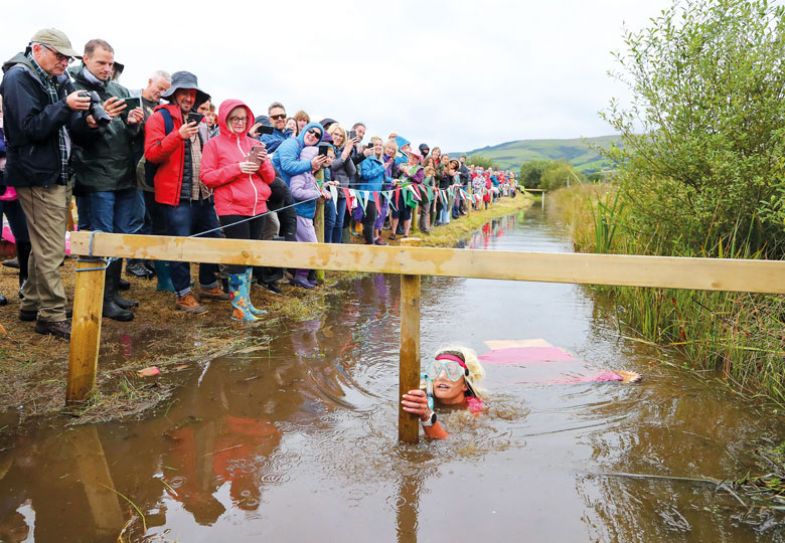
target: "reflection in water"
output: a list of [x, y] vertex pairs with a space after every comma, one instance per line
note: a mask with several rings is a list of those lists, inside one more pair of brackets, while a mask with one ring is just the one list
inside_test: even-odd
[[[576, 372], [625, 368], [642, 372], [646, 379], [638, 386], [595, 383], [562, 384], [526, 382], [525, 367], [489, 366], [486, 386], [491, 394], [488, 412], [477, 418], [462, 410], [439, 413], [452, 436], [447, 441], [409, 446], [396, 443], [400, 293], [398, 277], [378, 275], [354, 281], [347, 290], [336, 291], [328, 311], [319, 318], [282, 329], [267, 349], [217, 359], [187, 375], [175, 400], [150, 419], [72, 429], [37, 429], [0, 447], [0, 541], [111, 542], [124, 530], [125, 541], [322, 541], [368, 539], [373, 541], [514, 540], [549, 541], [780, 541], [783, 535], [772, 525], [757, 532], [745, 524], [745, 510], [729, 495], [700, 483], [681, 480], [627, 478], [624, 473], [733, 480], [751, 467], [750, 451], [762, 433], [778, 434], [777, 422], [717, 388], [658, 366], [657, 354], [623, 342], [597, 309], [603, 302], [577, 286], [446, 278], [424, 279], [422, 301], [422, 351], [426, 357], [444, 343], [459, 341], [483, 353], [488, 340], [543, 339], [576, 355]], [[464, 245], [487, 250], [571, 251], [571, 243], [558, 224], [545, 222], [538, 208], [524, 215], [494, 220]]]

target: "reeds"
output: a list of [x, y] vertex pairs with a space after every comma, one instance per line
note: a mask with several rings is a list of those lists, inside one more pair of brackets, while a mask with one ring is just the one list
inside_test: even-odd
[[[608, 316], [614, 319], [625, 334], [638, 336], [665, 349], [678, 351], [685, 367], [724, 378], [735, 390], [747, 396], [763, 396], [785, 406], [785, 333], [783, 323], [785, 308], [782, 296], [628, 287], [598, 287], [593, 291], [608, 297], [612, 303], [602, 305], [610, 308]], [[633, 218], [621, 192], [611, 185], [584, 185], [560, 190], [552, 196], [559, 216], [569, 224], [576, 250], [583, 252], [634, 254], [663, 254], [665, 242], [636, 235]], [[677, 256], [702, 256], [722, 258], [762, 258], [761, 251], [750, 251], [749, 234], [738, 227], [712, 240], [707, 236], [702, 247], [696, 250], [671, 239], [667, 240], [668, 253]], [[663, 225], [668, 230], [674, 225]]]

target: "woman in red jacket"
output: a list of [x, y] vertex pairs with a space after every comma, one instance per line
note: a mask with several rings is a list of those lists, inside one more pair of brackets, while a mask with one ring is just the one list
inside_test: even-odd
[[[255, 118], [250, 108], [240, 100], [228, 99], [220, 105], [218, 116], [219, 135], [209, 140], [205, 145], [201, 162], [200, 178], [206, 186], [213, 189], [216, 212], [228, 238], [256, 240], [260, 239], [262, 224], [261, 214], [267, 213], [266, 203], [271, 193], [270, 185], [275, 177], [275, 172], [262, 143], [246, 135]], [[266, 312], [253, 307], [250, 297], [250, 267], [238, 266], [227, 266], [232, 307], [232, 319], [243, 321], [255, 321]], [[257, 218], [242, 221], [251, 217]]]

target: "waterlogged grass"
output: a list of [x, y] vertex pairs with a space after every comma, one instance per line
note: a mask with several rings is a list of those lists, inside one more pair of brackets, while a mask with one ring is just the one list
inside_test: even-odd
[[[785, 301], [782, 296], [628, 287], [595, 287], [596, 291], [608, 296], [612, 302], [610, 312], [624, 334], [636, 336], [666, 349], [678, 351], [687, 368], [723, 378], [734, 390], [748, 396], [764, 397], [785, 406]], [[557, 215], [569, 225], [576, 250], [583, 252], [630, 254], [658, 254], [657, 248], [636, 237], [634, 227], [621, 198], [611, 185], [584, 185], [560, 190], [550, 197]], [[698, 251], [686, 251], [676, 256], [702, 256], [744, 258], [759, 258], [758, 254], [749, 254], [741, 232], [731, 232], [721, 242]]]

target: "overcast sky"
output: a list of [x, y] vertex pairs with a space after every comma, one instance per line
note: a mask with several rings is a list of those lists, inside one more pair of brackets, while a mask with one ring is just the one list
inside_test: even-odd
[[370, 133], [384, 136], [393, 130], [417, 143], [424, 141], [447, 150], [462, 151], [519, 139], [591, 137], [613, 133], [610, 127], [597, 116], [612, 96], [624, 99], [628, 91], [606, 74], [615, 67], [611, 52], [621, 48], [624, 25], [638, 31], [671, 2], [667, 0], [552, 0], [548, 2], [524, 0], [383, 1], [353, 0], [314, 1], [294, 0], [271, 1], [177, 2], [150, 1], [65, 3], [61, 0], [3, 0], [3, 29], [0, 35], [0, 52], [5, 60], [23, 48], [37, 29], [52, 26], [65, 31], [79, 52], [88, 39], [101, 37], [114, 46], [117, 60], [127, 65], [120, 83], [130, 88], [140, 88], [154, 69], [193, 71], [216, 103], [227, 98], [241, 98], [259, 115], [272, 100], [283, 101], [289, 114], [304, 108], [316, 121], [328, 115], [346, 125], [363, 119]]

